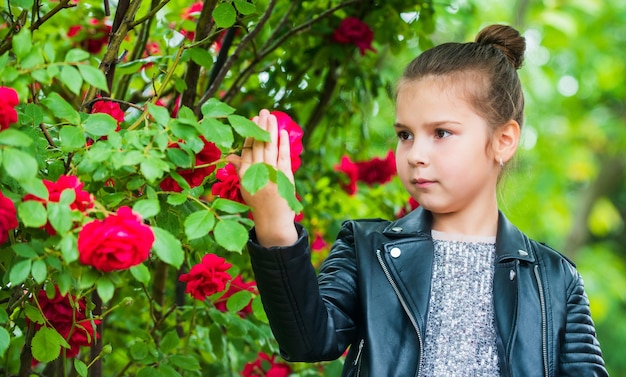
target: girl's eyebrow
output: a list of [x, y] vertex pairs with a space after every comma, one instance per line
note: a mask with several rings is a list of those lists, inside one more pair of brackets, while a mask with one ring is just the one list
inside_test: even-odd
[[[436, 127], [448, 124], [448, 125], [452, 124], [457, 125], [462, 125], [462, 123], [457, 121], [451, 120], [443, 120], [439, 121], [434, 121], [425, 123], [424, 126], [429, 127]], [[395, 127], [393, 128], [411, 128], [399, 122], [395, 122], [393, 126]]]

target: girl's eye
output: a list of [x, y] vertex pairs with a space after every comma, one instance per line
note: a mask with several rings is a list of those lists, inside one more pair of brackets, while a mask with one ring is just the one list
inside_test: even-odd
[[412, 135], [409, 132], [405, 131], [400, 131], [396, 133], [398, 134], [397, 135], [399, 140], [404, 141], [412, 139]]
[[447, 137], [451, 135], [451, 134], [449, 131], [441, 129], [437, 129], [436, 131], [435, 129], [435, 137], [439, 139], [442, 139]]

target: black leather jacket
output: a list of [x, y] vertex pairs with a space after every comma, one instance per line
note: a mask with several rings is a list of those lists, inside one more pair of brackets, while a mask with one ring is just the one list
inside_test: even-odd
[[[267, 316], [284, 358], [290, 361], [316, 361], [338, 359], [350, 345], [342, 376], [371, 376], [376, 377], [419, 376], [430, 287], [433, 258], [433, 243], [430, 234], [431, 215], [428, 211], [419, 208], [405, 217], [393, 222], [378, 220], [346, 221], [317, 277], [310, 261], [310, 251], [306, 231], [299, 226], [300, 238], [293, 246], [265, 249], [256, 243], [254, 229], [248, 244], [252, 265]], [[544, 245], [529, 239], [500, 213], [496, 243], [496, 262], [493, 286], [493, 298], [501, 375], [519, 377], [552, 376], [607, 376], [582, 281], [573, 264], [557, 252]]]

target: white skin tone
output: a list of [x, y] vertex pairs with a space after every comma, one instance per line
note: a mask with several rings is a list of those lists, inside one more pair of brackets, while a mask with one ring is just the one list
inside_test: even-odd
[[[411, 196], [433, 214], [433, 228], [439, 231], [469, 235], [494, 236], [497, 230], [498, 213], [496, 187], [501, 168], [500, 161], [506, 162], [513, 156], [519, 140], [520, 128], [518, 123], [512, 120], [501, 126], [490, 137], [487, 121], [466, 101], [465, 90], [475, 82], [467, 81], [461, 85], [455, 84], [449, 79], [433, 76], [427, 76], [415, 81], [404, 82], [398, 90], [395, 129], [398, 136], [396, 159], [398, 175]], [[470, 81], [472, 73], [457, 77]]]
[[[496, 191], [497, 180], [501, 169], [500, 160], [507, 162], [514, 154], [519, 140], [520, 128], [518, 123], [512, 120], [498, 128], [490, 138], [487, 123], [455, 89], [450, 87], [449, 82], [433, 76], [428, 76], [419, 80], [403, 83], [398, 90], [395, 128], [398, 138], [396, 157], [398, 175], [410, 195], [433, 214], [433, 228], [439, 231], [471, 235], [496, 235], [498, 215]], [[286, 202], [278, 193], [275, 185], [270, 183], [253, 195], [242, 189], [242, 197], [252, 209], [258, 243], [265, 247], [293, 245], [298, 237], [293, 221], [295, 215]], [[287, 132], [282, 130], [279, 146], [276, 118], [264, 109], [252, 121], [271, 134], [271, 142], [265, 142], [247, 139], [241, 156], [230, 156], [228, 160], [237, 167], [240, 179], [251, 164], [261, 162], [266, 163], [282, 171], [293, 181]]]

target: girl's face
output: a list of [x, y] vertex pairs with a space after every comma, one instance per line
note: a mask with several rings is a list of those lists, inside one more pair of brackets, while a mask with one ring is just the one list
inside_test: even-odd
[[400, 86], [397, 97], [397, 101], [395, 130], [398, 136], [396, 159], [398, 175], [411, 196], [434, 215], [441, 214], [452, 215], [463, 214], [462, 218], [479, 220], [487, 211], [497, 210], [496, 185], [500, 167], [491, 147], [490, 134], [486, 120], [477, 113], [469, 103], [465, 94], [472, 91], [472, 82], [468, 79], [460, 84], [444, 77], [427, 76], [418, 80], [405, 82]]

